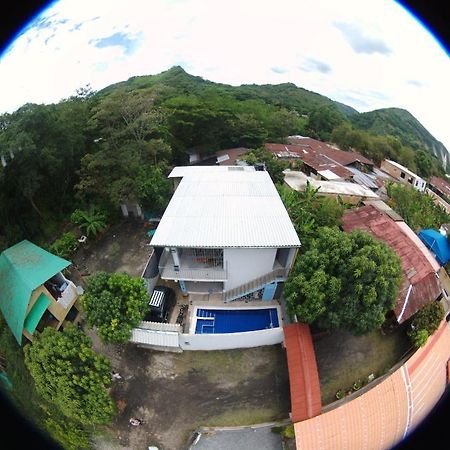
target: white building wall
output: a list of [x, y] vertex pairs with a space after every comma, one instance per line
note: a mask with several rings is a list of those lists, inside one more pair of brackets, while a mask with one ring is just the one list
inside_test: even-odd
[[282, 327], [277, 328], [239, 333], [215, 334], [180, 334], [179, 339], [180, 347], [184, 350], [219, 350], [256, 347], [261, 346], [278, 344], [283, 342], [284, 336]]
[[226, 265], [228, 273], [228, 280], [224, 284], [224, 289], [228, 290], [243, 284], [268, 273], [273, 270], [276, 252], [277, 248], [224, 248], [224, 261]]

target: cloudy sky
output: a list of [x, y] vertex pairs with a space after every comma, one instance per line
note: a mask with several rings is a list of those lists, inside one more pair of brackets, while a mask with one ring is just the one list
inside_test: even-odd
[[53, 4], [25, 28], [4, 52], [0, 60], [0, 112], [12, 112], [26, 102], [51, 103], [74, 94], [76, 89], [89, 83], [96, 90], [135, 75], [155, 74], [179, 64], [190, 73], [214, 81], [236, 85], [244, 83], [278, 83], [289, 82], [347, 104], [362, 112], [385, 107], [400, 107], [408, 110], [439, 140], [450, 150], [450, 130], [446, 108], [449, 104], [450, 59], [432, 35], [412, 16], [393, 0], [280, 0], [272, 1], [250, 0], [132, 0], [121, 1], [101, 0], [61, 0]]

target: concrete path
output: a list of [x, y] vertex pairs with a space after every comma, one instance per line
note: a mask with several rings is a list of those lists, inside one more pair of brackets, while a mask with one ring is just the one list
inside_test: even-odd
[[268, 426], [255, 428], [245, 428], [230, 430], [218, 430], [203, 432], [198, 442], [191, 447], [191, 450], [279, 450], [283, 450], [281, 434], [276, 434], [271, 431], [272, 425]]

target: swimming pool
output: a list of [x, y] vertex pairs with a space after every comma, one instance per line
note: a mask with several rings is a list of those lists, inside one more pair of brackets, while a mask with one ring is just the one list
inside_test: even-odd
[[269, 329], [279, 327], [278, 313], [277, 308], [251, 309], [235, 309], [231, 310], [225, 309], [210, 309], [198, 308], [196, 312], [196, 319], [195, 334], [210, 334], [235, 333]]

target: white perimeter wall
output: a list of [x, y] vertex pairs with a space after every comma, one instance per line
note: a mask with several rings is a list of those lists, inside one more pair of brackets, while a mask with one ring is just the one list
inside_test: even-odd
[[282, 343], [284, 339], [283, 329], [281, 327], [277, 328], [239, 333], [217, 334], [180, 334], [179, 339], [180, 347], [184, 350], [220, 350], [255, 347]]
[[273, 270], [273, 266], [277, 249], [275, 248], [224, 248], [224, 261], [227, 265], [228, 275], [228, 280], [224, 284], [224, 289], [228, 290], [248, 282], [265, 274]]

